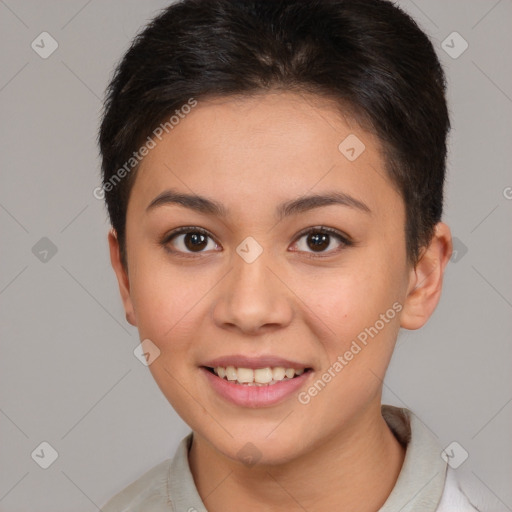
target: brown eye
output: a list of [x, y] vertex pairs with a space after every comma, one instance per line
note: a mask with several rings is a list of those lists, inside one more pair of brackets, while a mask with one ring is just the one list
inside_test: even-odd
[[307, 235], [307, 243], [310, 248], [315, 251], [322, 251], [326, 249], [329, 245], [330, 239], [330, 235], [323, 233], [315, 233]]
[[199, 251], [205, 248], [207, 244], [207, 236], [200, 233], [189, 233], [184, 235], [183, 241], [186, 248], [192, 251]]
[[205, 249], [215, 249], [217, 245], [212, 238], [206, 231], [199, 228], [185, 227], [176, 230], [167, 235], [162, 242], [165, 248], [171, 252], [188, 254], [205, 252]]
[[306, 252], [310, 255], [316, 253], [321, 256], [325, 253], [328, 255], [353, 244], [348, 237], [337, 231], [330, 228], [313, 228], [301, 233], [295, 245], [298, 247], [294, 250]]

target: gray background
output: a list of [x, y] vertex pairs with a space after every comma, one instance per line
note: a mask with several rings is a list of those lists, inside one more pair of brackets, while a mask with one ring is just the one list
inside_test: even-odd
[[[32, 1], [0, 0], [1, 75], [0, 82], [1, 150], [0, 227], [2, 232], [0, 278], [1, 344], [0, 373], [0, 511], [96, 511], [111, 496], [160, 461], [171, 456], [188, 429], [161, 394], [148, 369], [133, 356], [138, 340], [137, 330], [126, 323], [107, 250], [106, 235], [109, 227], [103, 204], [91, 193], [99, 183], [99, 157], [95, 142], [103, 93], [114, 67], [138, 30], [168, 1]], [[443, 447], [456, 440], [470, 455], [457, 470], [476, 490], [476, 483], [487, 494], [488, 510], [512, 510], [512, 437], [512, 374], [510, 370], [512, 319], [511, 221], [512, 207], [511, 142], [512, 126], [512, 73], [509, 60], [512, 49], [512, 0], [400, 1], [432, 38], [448, 75], [453, 128], [450, 141], [445, 220], [451, 227], [459, 251], [447, 269], [443, 298], [431, 321], [421, 331], [403, 331], [386, 379], [384, 402], [410, 407], [436, 435]], [[43, 30], [49, 32], [60, 46], [45, 60], [30, 47]], [[42, 469], [30, 455], [45, 440], [59, 453], [49, 469]], [[455, 60], [440, 45], [455, 30], [470, 44], [467, 50]], [[58, 252], [45, 254], [45, 237], [51, 240]], [[459, 51], [460, 40], [448, 43]]]

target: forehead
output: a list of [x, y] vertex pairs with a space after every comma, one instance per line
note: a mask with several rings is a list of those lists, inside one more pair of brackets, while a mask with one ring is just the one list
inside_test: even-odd
[[310, 193], [322, 193], [333, 190], [342, 192], [373, 206], [377, 210], [401, 199], [387, 175], [379, 141], [374, 135], [362, 129], [353, 118], [343, 114], [334, 102], [317, 96], [287, 92], [275, 92], [248, 97], [230, 97], [201, 101], [168, 132], [162, 138], [142, 161], [132, 192], [133, 201], [137, 207], [144, 208], [159, 194], [169, 188], [211, 197], [224, 204], [233, 215], [240, 215], [242, 206], [251, 205], [252, 215], [256, 207], [284, 201]]

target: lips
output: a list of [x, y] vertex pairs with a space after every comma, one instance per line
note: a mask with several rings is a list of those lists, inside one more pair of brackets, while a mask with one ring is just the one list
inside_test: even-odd
[[233, 355], [210, 360], [200, 367], [201, 371], [214, 391], [226, 400], [239, 406], [252, 407], [252, 408], [269, 406], [279, 403], [301, 387], [309, 378], [312, 372], [312, 368], [306, 364], [300, 362], [272, 356], [253, 358], [247, 356]]

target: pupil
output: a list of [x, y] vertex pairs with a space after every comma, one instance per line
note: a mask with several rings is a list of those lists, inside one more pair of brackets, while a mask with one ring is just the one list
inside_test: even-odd
[[200, 250], [206, 246], [206, 236], [202, 234], [198, 233], [188, 233], [185, 237], [185, 244], [187, 248], [191, 250], [198, 249]]
[[309, 241], [313, 241], [313, 245], [310, 245], [310, 248], [315, 249], [325, 249], [329, 245], [328, 241], [329, 235], [327, 234], [315, 233], [317, 234], [313, 234], [308, 237], [308, 244], [309, 246]]

